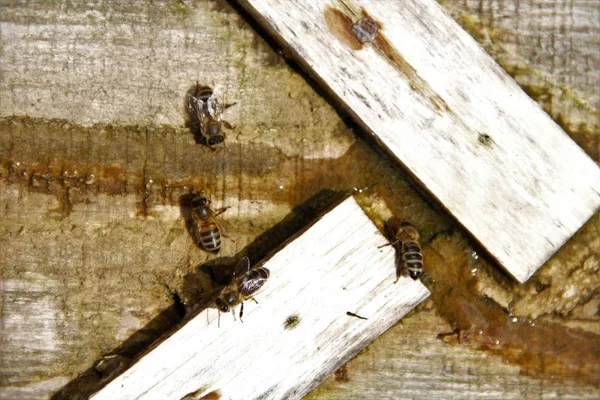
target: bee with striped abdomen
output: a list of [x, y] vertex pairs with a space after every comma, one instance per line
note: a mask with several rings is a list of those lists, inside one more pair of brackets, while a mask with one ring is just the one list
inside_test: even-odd
[[213, 211], [209, 206], [209, 201], [203, 194], [193, 193], [190, 201], [191, 211], [191, 225], [190, 230], [197, 247], [201, 247], [208, 252], [215, 253], [219, 252], [221, 245], [221, 230], [215, 218], [218, 214]]
[[383, 246], [391, 245], [395, 247], [396, 253], [396, 259], [397, 277], [395, 283], [403, 276], [409, 276], [414, 280], [419, 279], [423, 272], [423, 256], [420, 243], [420, 235], [414, 226], [407, 222], [402, 222], [395, 235], [396, 240]]
[[219, 296], [215, 301], [217, 308], [222, 312], [228, 312], [236, 305], [241, 304], [239, 317], [241, 322], [243, 314], [243, 301], [249, 299], [264, 285], [270, 274], [269, 270], [264, 267], [260, 267], [252, 269], [248, 257], [244, 257], [238, 261], [234, 270], [231, 284], [223, 288]]
[[[225, 140], [225, 135], [222, 129], [223, 125], [229, 129], [233, 128], [230, 124], [222, 120], [222, 111], [213, 89], [207, 86], [200, 86], [197, 82], [195, 92], [189, 96], [188, 107], [190, 113], [195, 123], [199, 124], [199, 131], [205, 144], [212, 149], [217, 145], [221, 143]], [[227, 108], [233, 104], [223, 107]]]

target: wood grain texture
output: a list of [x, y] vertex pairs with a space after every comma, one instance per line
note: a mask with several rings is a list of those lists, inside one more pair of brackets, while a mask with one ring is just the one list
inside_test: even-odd
[[[600, 109], [600, 71], [597, 67], [600, 63], [600, 52], [597, 51], [600, 44], [600, 4], [595, 0], [540, 0], [518, 1], [476, 0], [448, 1], [443, 3], [445, 8], [456, 9], [478, 16], [482, 24], [482, 28], [494, 33], [504, 49], [512, 54], [526, 58], [529, 65], [548, 74], [553, 83], [582, 94], [585, 102], [597, 110]], [[561, 105], [554, 99], [553, 106], [557, 108]], [[560, 90], [550, 96], [560, 95]]]
[[[431, 207], [378, 152], [362, 142], [360, 130], [348, 131], [337, 114], [247, 21], [226, 1], [197, 0], [185, 5], [178, 0], [153, 1], [19, 2], [0, 0], [0, 116], [0, 161], [13, 160], [13, 170], [0, 169], [0, 398], [46, 399], [88, 368], [97, 372], [96, 363], [132, 338], [163, 332], [170, 321], [156, 317], [173, 304], [168, 289], [184, 294], [188, 277], [207, 256], [200, 251], [190, 253], [187, 264], [185, 234], [168, 246], [163, 242], [179, 216], [176, 185], [188, 182], [210, 194], [215, 206], [232, 206], [223, 217], [236, 226], [221, 253], [230, 257], [290, 215], [302, 217], [304, 201], [327, 187], [346, 190], [381, 180], [391, 212], [415, 222], [426, 236], [452, 227], [445, 216]], [[555, 118], [586, 128], [577, 141], [598, 162], [598, 113], [579, 107], [600, 97], [599, 87], [591, 80], [597, 67], [583, 56], [599, 54], [597, 33], [586, 22], [600, 11], [600, 1], [503, 0], [445, 1], [444, 7], [468, 11], [465, 28], [480, 20], [478, 41]], [[580, 384], [568, 384], [563, 377], [525, 376], [521, 366], [508, 366], [506, 359], [461, 344], [447, 345], [434, 336], [452, 329], [435, 309], [406, 318], [358, 356], [342, 394], [334, 394], [340, 384], [332, 376], [315, 398], [397, 398], [409, 393], [416, 398], [431, 398], [433, 391], [446, 398], [477, 398], [480, 393], [509, 398], [598, 398], [598, 391]], [[598, 281], [600, 214], [593, 221], [524, 285], [510, 284], [493, 268], [444, 262], [438, 281], [448, 281], [448, 271], [478, 268], [476, 286], [519, 318], [552, 319], [571, 328], [586, 326], [593, 332], [600, 333]], [[217, 87], [224, 101], [239, 103], [225, 112], [225, 118], [237, 127], [227, 138], [225, 150], [213, 155], [196, 146], [184, 126], [183, 97], [196, 80]], [[575, 93], [555, 83], [587, 80], [586, 91]], [[516, 48], [511, 45], [519, 34], [527, 34]], [[490, 24], [485, 18], [491, 10], [497, 18]], [[83, 177], [85, 186], [68, 186]], [[142, 204], [147, 205], [148, 217], [139, 212]], [[102, 172], [114, 173], [113, 181]]]
[[597, 23], [600, 16], [600, 3], [592, 0], [553, 1], [540, 0], [524, 1], [468, 0], [462, 2], [452, 1], [440, 2], [453, 18], [475, 38], [478, 42], [517, 82], [569, 135], [593, 160], [600, 161], [600, 120], [598, 112], [600, 105], [600, 72], [597, 67], [600, 60], [600, 28]]
[[[227, 315], [221, 315], [219, 327], [217, 311], [206, 309], [93, 397], [93, 399], [179, 399], [195, 391], [198, 397], [217, 390], [226, 399], [299, 399], [427, 297], [430, 293], [420, 282], [404, 278], [395, 285], [395, 253], [391, 247], [377, 248], [387, 242], [352, 197], [340, 204], [262, 265], [270, 270], [271, 274], [261, 293], [257, 295], [258, 303], [245, 302], [244, 325]], [[353, 312], [367, 319], [349, 316], [346, 312]], [[293, 323], [285, 322], [294, 317]]]
[[465, 399], [512, 400], [548, 398], [566, 400], [598, 399], [599, 389], [574, 382], [551, 379], [538, 380], [524, 374], [520, 368], [501, 361], [497, 355], [476, 351], [466, 346], [454, 347], [441, 340], [437, 335], [445, 328], [447, 333], [453, 330], [434, 310], [428, 308], [428, 300], [418, 311], [406, 317], [398, 324], [384, 334], [357, 357], [345, 365], [344, 369], [331, 376], [307, 396], [304, 400], [355, 400], [426, 399]]
[[[356, 118], [398, 159], [489, 252], [507, 270], [520, 282], [524, 282], [593, 215], [600, 205], [600, 169], [582, 151], [454, 21], [450, 19], [434, 0], [423, 0], [415, 2], [367, 1], [300, 2], [246, 0], [242, 2], [252, 15], [296, 54], [302, 64], [339, 98]], [[362, 17], [365, 12], [384, 26], [373, 45], [356, 44], [348, 30], [351, 23]]]

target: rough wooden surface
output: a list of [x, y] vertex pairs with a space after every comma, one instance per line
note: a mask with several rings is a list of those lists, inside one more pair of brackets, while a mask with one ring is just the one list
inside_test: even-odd
[[310, 400], [326, 399], [330, 400], [393, 399], [447, 399], [451, 398], [514, 400], [539, 398], [580, 399], [596, 399], [599, 389], [582, 386], [577, 383], [547, 379], [539, 380], [523, 375], [520, 368], [506, 363], [498, 356], [482, 352], [477, 352], [445, 343], [438, 335], [444, 328], [449, 332], [453, 329], [427, 304], [383, 335], [372, 345], [366, 348], [360, 355], [330, 377], [305, 399]]
[[600, 61], [600, 28], [597, 21], [600, 17], [600, 6], [596, 0], [550, 1], [543, 0], [525, 1], [467, 0], [441, 2], [449, 13], [500, 63], [529, 95], [533, 97], [556, 122], [596, 161], [600, 156], [600, 120], [598, 113], [600, 106], [600, 70], [596, 67]]
[[[214, 391], [228, 399], [299, 399], [395, 323], [403, 316], [428, 297], [429, 293], [420, 282], [405, 278], [394, 284], [396, 272], [395, 253], [392, 247], [378, 248], [388, 243], [352, 197], [341, 203], [261, 265], [270, 271], [270, 276], [258, 295], [259, 303], [246, 302], [243, 325], [226, 313], [219, 318], [214, 308], [203, 311], [92, 398], [96, 400], [107, 399], [179, 399], [194, 391], [199, 398]], [[367, 319], [349, 316], [346, 312], [352, 312]]]
[[[189, 250], [184, 232], [169, 246], [164, 242], [180, 214], [177, 200], [186, 185], [207, 191], [216, 206], [233, 206], [222, 216], [235, 226], [221, 253], [226, 258], [247, 250], [257, 255], [296, 231], [323, 206], [319, 193], [325, 189], [349, 190], [380, 182], [372, 190], [385, 199], [384, 204], [367, 195], [359, 200], [378, 225], [391, 215], [379, 212], [383, 205], [418, 226], [425, 241], [446, 236], [454, 229], [451, 221], [429, 205], [388, 161], [364, 142], [360, 130], [350, 131], [335, 112], [231, 6], [222, 2], [111, 2], [18, 4], [4, 1], [0, 15], [0, 117], [0, 255], [1, 326], [0, 339], [0, 398], [45, 399], [84, 372], [101, 375], [109, 353], [131, 358], [182, 317], [171, 296], [177, 292], [193, 310], [194, 301], [215, 289], [195, 266], [206, 261], [205, 253]], [[547, 372], [555, 353], [532, 345], [527, 335], [503, 338], [509, 349], [440, 339], [437, 335], [470, 325], [483, 328], [498, 324], [495, 318], [477, 319], [472, 306], [495, 304], [502, 312], [539, 327], [552, 323], [557, 328], [547, 333], [546, 342], [558, 342], [557, 355], [575, 347], [558, 339], [580, 330], [599, 336], [600, 214], [596, 216], [526, 284], [518, 287], [484, 262], [451, 258], [443, 261], [426, 249], [426, 271], [436, 279], [426, 283], [432, 292], [443, 294], [391, 330], [348, 365], [348, 379], [341, 394], [334, 376], [315, 393], [321, 398], [366, 397], [367, 393], [389, 398], [404, 388], [422, 385], [413, 397], [428, 397], [431, 387], [448, 397], [461, 397], [469, 384], [475, 398], [509, 389], [525, 398], [592, 398], [598, 390], [577, 381], [586, 370], [576, 358], [557, 360], [580, 371]], [[600, 92], [595, 85], [571, 88], [559, 82], [592, 81], [598, 69], [588, 61], [598, 54], [599, 38], [589, 20], [598, 14], [600, 5], [591, 1], [554, 2], [478, 1], [446, 2], [445, 6], [598, 163], [598, 115], [593, 105]], [[217, 87], [225, 101], [239, 103], [224, 115], [236, 127], [228, 136], [224, 150], [215, 155], [197, 146], [184, 125], [184, 94], [197, 80]], [[473, 245], [456, 232], [447, 246], [459, 253], [473, 250]], [[537, 47], [535, 41], [550, 40], [570, 67], [554, 61], [552, 46]], [[489, 22], [490, 10], [504, 7], [505, 14]], [[516, 360], [515, 350], [535, 349]], [[426, 358], [419, 356], [419, 348], [433, 349]], [[442, 375], [424, 373], [416, 377], [414, 371], [438, 371]]]
[[[596, 50], [600, 41], [600, 27], [598, 23], [600, 12], [597, 0], [578, 0], [570, 1], [548, 0], [525, 1], [465, 0], [443, 2], [450, 12], [460, 11], [466, 15], [479, 18], [481, 28], [496, 38], [488, 36], [488, 42], [494, 39], [498, 40], [497, 44], [514, 56], [525, 57], [530, 67], [546, 72], [554, 85], [561, 86], [566, 90], [584, 94], [583, 101], [597, 110], [600, 108], [600, 72], [597, 67], [600, 62], [600, 54]], [[558, 91], [548, 97], [553, 98], [555, 107], [560, 105], [556, 98]]]
[[[243, 4], [256, 19], [299, 59], [300, 63], [337, 97], [354, 117], [358, 119], [474, 237], [489, 253], [520, 282], [524, 282], [600, 208], [600, 169], [514, 82], [434, 0], [410, 2], [360, 0], [356, 1], [305, 1], [291, 4], [284, 0], [243, 0]], [[364, 17], [370, 17], [382, 25], [373, 43], [362, 43], [351, 33], [351, 25]]]

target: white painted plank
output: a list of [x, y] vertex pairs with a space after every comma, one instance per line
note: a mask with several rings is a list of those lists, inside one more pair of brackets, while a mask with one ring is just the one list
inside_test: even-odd
[[[245, 303], [244, 322], [234, 321], [232, 315], [221, 315], [219, 328], [216, 309], [206, 309], [94, 396], [94, 400], [111, 399], [180, 399], [185, 395], [196, 391], [196, 398], [218, 390], [222, 399], [293, 399], [300, 398], [396, 322], [430, 294], [419, 281], [403, 278], [395, 285], [395, 256], [392, 247], [377, 248], [387, 241], [354, 200], [350, 197], [328, 213], [264, 264], [272, 274], [257, 297], [258, 305], [251, 301]], [[285, 329], [285, 321], [294, 314], [301, 319], [294, 329]], [[346, 315], [348, 311], [369, 318], [365, 320]]]
[[[492, 257], [518, 280], [524, 282], [600, 208], [600, 169], [480, 47], [477, 43], [452, 20], [434, 0], [399, 1], [395, 0], [310, 0], [293, 2], [286, 0], [241, 0], [242, 5], [281, 42], [285, 44], [311, 74], [332, 92], [376, 139], [485, 247]], [[360, 19], [365, 12], [383, 25], [376, 40], [362, 45], [348, 33], [351, 23]]]

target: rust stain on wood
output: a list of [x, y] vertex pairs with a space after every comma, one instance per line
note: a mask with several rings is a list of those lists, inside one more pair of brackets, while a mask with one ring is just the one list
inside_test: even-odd
[[[555, 323], [528, 320], [514, 316], [496, 302], [482, 295], [477, 288], [477, 276], [472, 272], [474, 263], [467, 251], [461, 251], [456, 245], [458, 240], [456, 236], [445, 236], [436, 239], [431, 244], [432, 249], [424, 248], [426, 259], [444, 258], [444, 262], [428, 262], [426, 285], [430, 290], [437, 310], [455, 329], [452, 333], [438, 335], [440, 339], [449, 344], [466, 345], [498, 355], [512, 363], [520, 366], [523, 372], [533, 375], [559, 376], [596, 386], [600, 385], [600, 365], [597, 360], [600, 353], [600, 335], [577, 329], [570, 329]], [[478, 263], [478, 269], [490, 267]]]
[[[59, 120], [51, 120], [23, 117], [0, 118], [0, 145], [12, 150], [4, 152], [0, 167], [0, 181], [10, 185], [17, 185], [29, 191], [54, 196], [60, 206], [56, 218], [68, 217], [74, 206], [92, 203], [97, 195], [121, 196], [135, 195], [138, 216], [153, 216], [157, 207], [165, 205], [180, 206], [180, 198], [192, 189], [203, 191], [213, 202], [223, 197], [221, 183], [213, 176], [243, 176], [234, 180], [241, 186], [232, 186], [227, 189], [238, 194], [240, 200], [267, 200], [276, 204], [298, 205], [303, 203], [322, 190], [346, 191], [381, 183], [390, 191], [392, 183], [401, 179], [390, 161], [384, 160], [365, 142], [357, 140], [340, 158], [311, 159], [285, 154], [278, 149], [258, 144], [229, 145], [217, 154], [195, 144], [186, 129], [150, 125], [142, 127], [135, 125], [98, 125], [86, 127]], [[109, 130], [114, 137], [109, 152], [89, 151], [83, 154], [78, 147], [95, 148], [101, 146], [102, 136]], [[397, 198], [400, 203], [417, 201], [418, 195], [408, 186], [403, 186], [402, 192]], [[350, 134], [347, 127], [341, 124], [336, 129], [342, 137]], [[22, 137], [27, 134], [31, 141], [13, 141], [12, 137]], [[141, 129], [148, 130], [147, 136], [138, 134]], [[144, 146], [149, 149], [147, 154], [142, 154]], [[71, 140], [54, 140], [67, 137]]]
[[221, 391], [219, 390], [212, 391], [200, 397], [198, 396], [207, 389], [203, 387], [193, 392], [187, 394], [180, 399], [183, 400], [217, 400], [221, 399], [222, 395]]
[[344, 43], [353, 50], [361, 50], [363, 47], [363, 43], [356, 38], [352, 31], [352, 26], [354, 25], [354, 21], [350, 17], [340, 10], [333, 7], [329, 6], [325, 8], [324, 15], [327, 26], [330, 32], [339, 40]]
[[347, 366], [347, 364], [344, 364], [340, 369], [336, 370], [334, 374], [335, 380], [336, 382], [345, 383], [349, 382], [350, 380], [348, 373]]
[[[343, 43], [353, 50], [362, 50], [365, 43], [371, 43], [388, 61], [398, 72], [404, 76], [411, 89], [423, 97], [439, 112], [450, 112], [452, 111], [441, 96], [436, 93], [431, 87], [406, 60], [390, 43], [386, 37], [381, 31], [383, 25], [371, 16], [364, 8], [358, 11], [346, 1], [342, 3], [349, 11], [353, 15], [351, 16], [334, 7], [328, 6], [325, 8], [324, 15], [325, 21], [330, 33]], [[363, 25], [367, 27], [367, 31], [373, 36], [372, 40], [359, 40], [367, 36], [357, 35], [356, 26]]]
[[220, 391], [218, 390], [210, 392], [209, 393], [201, 397], [200, 400], [218, 400], [220, 399], [222, 395]]

